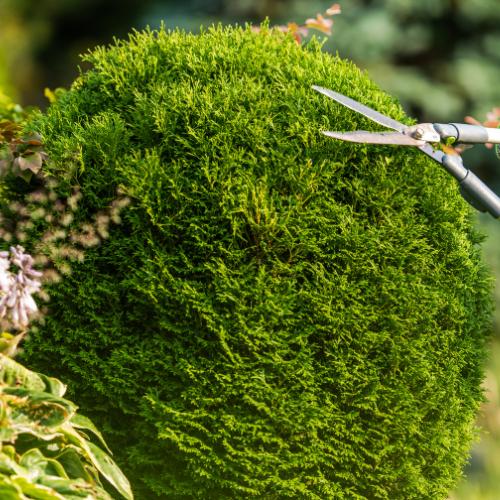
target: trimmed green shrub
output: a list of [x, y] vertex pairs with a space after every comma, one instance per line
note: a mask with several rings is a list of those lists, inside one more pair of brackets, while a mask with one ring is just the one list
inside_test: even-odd
[[[325, 138], [319, 130], [373, 129], [374, 124], [311, 90], [312, 83], [345, 93], [399, 120], [408, 121], [399, 105], [350, 63], [324, 53], [315, 41], [303, 48], [278, 31], [218, 27], [196, 36], [177, 31], [138, 32], [106, 49], [100, 48], [84, 57], [93, 66], [31, 126], [42, 134], [51, 160], [44, 170], [64, 187], [78, 182], [83, 195], [74, 225], [108, 206], [119, 186], [134, 200], [104, 244], [87, 250], [85, 262], [73, 265], [72, 275], [51, 287], [51, 315], [26, 346], [29, 365], [53, 372], [67, 381], [78, 404], [97, 421], [133, 482], [139, 498], [292, 498], [401, 499], [444, 498], [461, 474], [474, 432], [474, 419], [483, 394], [480, 387], [491, 305], [490, 280], [479, 257], [479, 236], [472, 230], [469, 211], [451, 178], [415, 149], [342, 144]], [[48, 224], [40, 218], [24, 245], [29, 249]], [[11, 182], [11, 193], [21, 193], [20, 183]]]

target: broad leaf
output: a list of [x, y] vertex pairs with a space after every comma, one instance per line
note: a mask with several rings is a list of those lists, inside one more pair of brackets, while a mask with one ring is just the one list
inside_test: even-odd
[[107, 454], [97, 446], [90, 442], [89, 441], [88, 446], [90, 450], [92, 462], [98, 470], [106, 479], [122, 496], [128, 500], [133, 500], [133, 495], [130, 484], [128, 480], [120, 469], [108, 454]]
[[98, 430], [90, 419], [82, 415], [75, 413], [71, 419], [71, 423], [75, 428], [87, 431], [94, 435], [103, 446], [109, 454], [113, 454], [112, 453], [104, 439], [100, 431]]
[[122, 496], [128, 500], [134, 500], [129, 481], [113, 460], [105, 452], [95, 445], [85, 439], [68, 423], [63, 426], [63, 431], [68, 439], [76, 445], [84, 449], [88, 458], [92, 464], [99, 472]]
[[13, 484], [10, 478], [0, 475], [0, 498], [3, 500], [28, 500], [22, 493], [22, 491], [17, 485]]
[[7, 387], [2, 390], [7, 394], [28, 398], [26, 406], [23, 411], [31, 417], [37, 420], [41, 424], [47, 427], [54, 427], [62, 424], [73, 416], [76, 411], [76, 405], [67, 400], [46, 392], [29, 390], [22, 387]]
[[26, 368], [12, 359], [0, 353], [0, 381], [7, 385], [15, 386], [20, 385], [27, 389], [38, 391], [43, 391], [45, 388], [45, 384], [41, 377], [36, 373]]
[[68, 477], [64, 468], [57, 460], [45, 457], [39, 449], [33, 448], [23, 454], [19, 462], [21, 466], [25, 467], [32, 473], [36, 471], [38, 473], [38, 477], [49, 475], [65, 478], [69, 478]]
[[3, 426], [1, 427], [0, 428], [0, 441], [3, 442], [13, 442], [17, 436], [17, 434], [16, 429], [11, 426]]
[[17, 163], [21, 171], [30, 170], [33, 174], [37, 174], [40, 170], [42, 166], [43, 160], [41, 154], [37, 152], [26, 154], [23, 156], [19, 156]]
[[22, 467], [10, 456], [4, 453], [0, 452], [0, 474], [21, 474], [24, 472]]
[[45, 391], [55, 396], [62, 397], [65, 393], [67, 388], [66, 385], [56, 378], [46, 376], [46, 375], [38, 373], [37, 375], [44, 381], [45, 385]]
[[26, 495], [31, 499], [42, 500], [65, 500], [65, 497], [61, 495], [51, 488], [40, 484], [33, 483], [23, 477], [18, 477], [12, 476], [12, 482], [18, 486], [22, 491]]
[[67, 445], [61, 453], [55, 457], [58, 463], [63, 467], [64, 467], [65, 473], [68, 477], [74, 479], [81, 478], [90, 483], [94, 483], [97, 479], [92, 476], [89, 473], [82, 463], [82, 454], [81, 449], [71, 445]]
[[27, 434], [37, 439], [41, 440], [45, 442], [52, 441], [63, 436], [60, 432], [56, 432], [55, 433], [53, 429], [49, 429], [34, 422], [30, 421], [26, 415], [17, 415], [12, 424], [17, 435]]
[[45, 471], [47, 463], [45, 458], [41, 452], [37, 449], [32, 449], [25, 453], [24, 453], [19, 461], [19, 465], [26, 469], [29, 473], [29, 478], [31, 481], [35, 481], [41, 476], [45, 475]]
[[45, 477], [40, 480], [40, 483], [55, 490], [66, 499], [72, 496], [78, 498], [82, 498], [94, 500], [112, 500], [110, 496], [102, 488], [90, 486], [90, 485], [78, 479], [78, 480], [65, 479], [53, 477]]

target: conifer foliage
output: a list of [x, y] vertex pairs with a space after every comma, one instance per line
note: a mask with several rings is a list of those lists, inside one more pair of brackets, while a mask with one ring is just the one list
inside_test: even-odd
[[[196, 36], [178, 31], [141, 32], [85, 56], [92, 66], [30, 126], [42, 136], [49, 159], [44, 171], [63, 187], [79, 183], [82, 196], [72, 225], [88, 219], [111, 204], [118, 187], [133, 201], [121, 214], [122, 225], [110, 227], [108, 240], [87, 250], [83, 262], [74, 262], [71, 274], [50, 286], [50, 315], [25, 346], [29, 365], [65, 379], [81, 409], [99, 425], [131, 480], [139, 498], [300, 498], [399, 499], [444, 498], [460, 476], [474, 432], [473, 423], [482, 395], [480, 387], [490, 311], [490, 284], [478, 251], [479, 236], [471, 229], [469, 209], [458, 194], [453, 180], [417, 151], [401, 148], [364, 146], [335, 142], [321, 135], [320, 130], [373, 129], [373, 124], [311, 90], [313, 84], [333, 88], [408, 124], [401, 107], [350, 63], [323, 53], [315, 41], [301, 48], [292, 36], [265, 27], [259, 30], [215, 27]], [[23, 245], [28, 247], [50, 224], [42, 219], [30, 232]], [[17, 181], [9, 190], [19, 202], [27, 192]]]

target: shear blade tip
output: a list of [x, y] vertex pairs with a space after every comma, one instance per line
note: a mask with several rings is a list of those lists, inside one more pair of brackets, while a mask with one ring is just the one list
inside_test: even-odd
[[312, 85], [312, 88], [317, 91], [323, 94], [327, 94], [325, 93], [329, 90], [325, 88], [320, 86], [314, 85]]

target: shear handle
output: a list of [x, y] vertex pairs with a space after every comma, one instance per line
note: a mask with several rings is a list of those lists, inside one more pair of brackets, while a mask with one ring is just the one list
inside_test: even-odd
[[457, 155], [444, 155], [442, 162], [443, 166], [451, 175], [457, 179], [460, 185], [462, 195], [466, 201], [479, 211], [490, 213], [494, 218], [500, 218], [500, 198], [473, 173], [464, 166], [461, 157]]
[[452, 123], [448, 124], [433, 124], [434, 129], [438, 132], [442, 140], [446, 141], [446, 139], [453, 138], [458, 142], [468, 144], [474, 144], [489, 143], [500, 144], [500, 129], [484, 127], [480, 125], [474, 125], [459, 123]]

